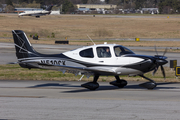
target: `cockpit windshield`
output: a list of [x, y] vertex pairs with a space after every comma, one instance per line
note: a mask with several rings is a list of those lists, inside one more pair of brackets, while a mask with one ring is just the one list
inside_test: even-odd
[[116, 58], [117, 57], [119, 57], [126, 54], [134, 54], [134, 52], [133, 52], [129, 49], [123, 46], [114, 46], [114, 50]]

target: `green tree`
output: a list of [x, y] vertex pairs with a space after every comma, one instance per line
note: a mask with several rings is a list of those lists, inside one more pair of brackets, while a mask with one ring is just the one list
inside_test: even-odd
[[0, 4], [0, 8], [2, 8], [3, 7], [1, 1]]
[[[175, 13], [180, 11], [180, 1], [178, 0], [167, 0], [163, 1], [165, 0], [160, 0], [160, 3], [158, 5], [160, 14], [163, 13]], [[171, 9], [173, 10], [170, 10]]]
[[158, 3], [158, 0], [156, 0], [153, 1], [155, 6], [156, 7]]
[[105, 0], [105, 3], [108, 4], [109, 4], [109, 1], [111, 0]]
[[40, 4], [38, 2], [37, 4], [35, 0], [33, 0], [33, 2], [27, 5], [27, 7], [34, 8], [39, 8], [40, 6]]
[[14, 10], [14, 6], [10, 5], [7, 5], [5, 9], [5, 12], [10, 13], [8, 12], [13, 12]]
[[28, 3], [28, 1], [26, 0], [19, 0], [19, 2], [20, 4], [24, 2], [24, 3]]
[[62, 11], [65, 13], [69, 12], [73, 12], [75, 8], [71, 1], [67, 0], [64, 0], [62, 5], [63, 7], [62, 6]]
[[7, 0], [6, 3], [8, 5], [13, 6], [13, 4], [11, 0]]
[[81, 0], [83, 4], [87, 4], [88, 0]]
[[24, 2], [20, 4], [22, 5], [21, 6], [25, 8], [25, 6], [26, 8], [28, 4]]
[[100, 3], [100, 0], [88, 0], [87, 3], [90, 4], [96, 4]]
[[162, 14], [163, 8], [163, 3], [161, 1], [158, 5], [159, 13]]
[[144, 0], [135, 0], [135, 5], [136, 5], [135, 9], [139, 9], [143, 7]]

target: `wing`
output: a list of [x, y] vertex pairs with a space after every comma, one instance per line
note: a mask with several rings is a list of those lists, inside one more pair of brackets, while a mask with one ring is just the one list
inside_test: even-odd
[[36, 14], [31, 14], [31, 16], [40, 16], [47, 15], [42, 13], [38, 13]]
[[39, 66], [37, 67], [44, 69], [45, 69], [46, 66], [48, 70], [49, 69], [58, 71], [62, 71], [63, 73], [67, 72], [68, 73], [72, 73], [76, 75], [82, 75], [82, 74], [86, 75], [87, 79], [88, 78], [92, 75], [96, 74], [105, 75], [116, 75], [116, 70], [115, 72], [114, 68], [110, 67], [107, 68], [107, 67], [98, 66], [94, 67], [78, 67], [72, 66], [60, 65], [56, 65], [46, 64], [38, 63]]
[[77, 67], [69, 66], [59, 65], [57, 66], [63, 73], [63, 70], [72, 71], [74, 71], [72, 73], [76, 74], [74, 75], [81, 74], [85, 74], [88, 78], [89, 76], [90, 75], [96, 74], [105, 75], [112, 75], [116, 74], [115, 70], [114, 70], [110, 68], [104, 67], [98, 66], [100, 67]]

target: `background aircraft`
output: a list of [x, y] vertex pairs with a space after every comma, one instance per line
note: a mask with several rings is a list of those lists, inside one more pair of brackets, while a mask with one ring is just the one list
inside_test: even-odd
[[101, 75], [109, 76], [107, 75], [115, 76], [116, 81], [110, 82], [110, 84], [118, 87], [122, 88], [127, 85], [127, 81], [120, 79], [118, 76], [123, 75], [135, 76], [138, 75], [150, 81], [139, 85], [148, 89], [152, 89], [156, 87], [156, 83], [151, 79], [144, 76], [143, 74], [154, 70], [153, 74], [155, 74], [160, 65], [164, 77], [165, 79], [165, 74], [164, 70], [163, 65], [167, 63], [167, 57], [164, 56], [167, 50], [167, 48], [163, 55], [148, 56], [146, 55], [138, 55], [133, 52], [129, 49], [123, 46], [115, 44], [104, 44], [89, 46], [84, 47], [58, 54], [46, 55], [48, 54], [42, 54], [35, 51], [29, 41], [26, 35], [23, 31], [19, 30], [13, 30], [12, 32], [14, 40], [16, 52], [16, 55], [18, 59], [18, 63], [21, 67], [30, 69], [33, 68], [47, 69], [61, 71], [64, 73], [67, 72], [72, 73], [76, 75], [80, 74], [89, 77], [92, 75], [95, 76], [93, 82], [89, 82], [81, 85], [83, 87], [93, 90], [97, 89], [100, 85], [96, 82]]
[[37, 18], [44, 15], [52, 13], [51, 12], [51, 8], [52, 10], [53, 5], [49, 5], [51, 6], [47, 6], [49, 7], [42, 11], [24, 11], [24, 12], [19, 14], [19, 16], [35, 16]]

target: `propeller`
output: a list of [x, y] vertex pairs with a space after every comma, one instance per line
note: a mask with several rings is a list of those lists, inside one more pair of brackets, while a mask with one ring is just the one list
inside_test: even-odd
[[159, 65], [156, 65], [156, 67], [152, 74], [153, 74], [153, 77], [154, 75], [158, 69], [159, 67]]
[[155, 48], [156, 55], [158, 55], [158, 53], [156, 47], [157, 46], [154, 46]]
[[163, 58], [164, 56], [165, 55], [167, 51], [167, 46], [163, 54]]
[[157, 71], [160, 65], [161, 69], [161, 71], [165, 80], [166, 77], [165, 72], [163, 66], [163, 65], [167, 63], [168, 62], [164, 59], [168, 58], [164, 56], [166, 54], [167, 50], [167, 47], [165, 50], [162, 56], [160, 54], [159, 56], [156, 48], [156, 47], [155, 45], [155, 49], [156, 55], [155, 56], [156, 62], [155, 60], [156, 67], [152, 74], [154, 75]]
[[167, 78], [165, 76], [165, 72], [163, 66], [161, 64], [161, 69], [164, 79]]

